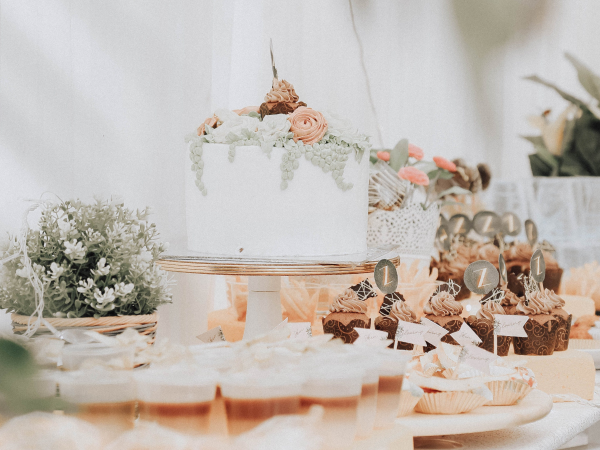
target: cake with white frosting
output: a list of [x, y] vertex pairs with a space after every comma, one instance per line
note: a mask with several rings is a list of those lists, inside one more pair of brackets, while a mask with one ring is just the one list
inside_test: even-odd
[[274, 78], [272, 88], [260, 107], [247, 107], [240, 110], [218, 110], [198, 128], [197, 132], [188, 138], [190, 163], [186, 171], [186, 212], [189, 250], [205, 254], [256, 257], [323, 257], [337, 255], [352, 255], [367, 252], [366, 238], [368, 205], [369, 139], [351, 126], [348, 122], [333, 115], [313, 110], [300, 101], [292, 85], [286, 81]]

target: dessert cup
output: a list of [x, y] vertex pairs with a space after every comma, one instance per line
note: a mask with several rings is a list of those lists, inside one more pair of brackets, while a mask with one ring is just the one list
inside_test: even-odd
[[135, 385], [130, 375], [123, 371], [112, 371], [97, 369], [96, 370], [76, 371], [64, 375], [59, 379], [60, 397], [64, 400], [77, 406], [76, 416], [97, 426], [107, 438], [113, 438], [122, 432], [133, 428], [135, 417]]
[[251, 373], [243, 373], [227, 376], [221, 382], [221, 393], [224, 399], [228, 423], [228, 431], [231, 436], [236, 436], [252, 429], [272, 417], [282, 414], [297, 414], [300, 410], [300, 395], [304, 379], [291, 373], [277, 373], [256, 371]]
[[487, 406], [509, 406], [514, 404], [519, 400], [525, 397], [533, 389], [526, 383], [521, 381], [511, 380], [495, 380], [486, 383], [486, 386], [491, 390], [494, 399], [484, 404]]
[[378, 355], [380, 357], [380, 361], [378, 365], [379, 375], [377, 398], [377, 408], [374, 425], [375, 429], [383, 429], [392, 427], [399, 411], [400, 403], [400, 394], [405, 373], [407, 363], [411, 356], [407, 354], [390, 350], [386, 350]]
[[203, 435], [209, 433], [209, 423], [211, 408], [215, 399], [217, 380], [216, 372], [192, 370], [147, 369], [136, 373], [138, 408], [140, 420], [151, 422], [189, 434]]
[[356, 437], [360, 439], [366, 438], [372, 433], [374, 426], [377, 407], [377, 397], [379, 378], [379, 374], [376, 366], [370, 364], [364, 366], [364, 376], [362, 382], [361, 395], [359, 401], [357, 415], [357, 420]]
[[351, 446], [356, 436], [359, 405], [363, 387], [364, 370], [352, 368], [348, 365], [335, 365], [328, 365], [326, 369], [315, 370], [307, 374], [307, 379], [302, 389], [300, 413], [307, 413], [309, 408], [314, 405], [321, 405], [324, 409], [324, 415], [319, 427], [323, 440], [323, 447], [329, 449], [345, 449]]

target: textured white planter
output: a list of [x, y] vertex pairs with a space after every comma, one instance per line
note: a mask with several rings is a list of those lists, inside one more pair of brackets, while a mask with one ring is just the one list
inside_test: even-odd
[[397, 245], [401, 257], [414, 259], [429, 260], [434, 249], [434, 242], [437, 229], [439, 223], [440, 209], [437, 203], [424, 210], [418, 201], [410, 201], [401, 208], [393, 211], [377, 210], [369, 215], [367, 237], [368, 246], [374, 246], [388, 244]]

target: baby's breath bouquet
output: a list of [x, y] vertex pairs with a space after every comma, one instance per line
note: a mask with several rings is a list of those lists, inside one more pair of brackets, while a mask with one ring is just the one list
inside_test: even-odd
[[[168, 276], [155, 263], [166, 247], [157, 241], [158, 233], [154, 224], [148, 222], [149, 208], [133, 211], [124, 207], [121, 201], [97, 201], [92, 204], [85, 204], [78, 199], [54, 204], [44, 203], [38, 230], [29, 229], [26, 236], [27, 254], [34, 272], [43, 287], [44, 317], [70, 318], [153, 314], [158, 306], [171, 301]], [[22, 255], [5, 263], [0, 269], [0, 307], [19, 314], [32, 315], [36, 309], [35, 293], [25, 259]], [[9, 257], [20, 252], [19, 240], [13, 237], [6, 248], [0, 252], [0, 259]]]

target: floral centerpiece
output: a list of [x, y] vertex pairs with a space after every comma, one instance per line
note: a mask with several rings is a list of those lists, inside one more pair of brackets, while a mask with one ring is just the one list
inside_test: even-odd
[[0, 259], [7, 261], [0, 268], [0, 307], [19, 315], [29, 316], [40, 313], [46, 318], [61, 319], [93, 318], [98, 319], [131, 316], [150, 315], [156, 312], [157, 306], [171, 302], [170, 283], [166, 274], [155, 263], [166, 246], [157, 241], [158, 234], [155, 224], [148, 222], [149, 208], [133, 211], [127, 208], [119, 201], [97, 201], [89, 205], [77, 200], [57, 203], [43, 203], [39, 229], [29, 229], [21, 238], [13, 237], [0, 253]]
[[264, 104], [231, 111], [224, 109], [218, 110], [199, 127], [194, 135], [190, 135], [186, 139], [189, 145], [192, 168], [196, 175], [196, 185], [203, 195], [207, 195], [207, 187], [202, 180], [204, 165], [202, 158], [202, 147], [204, 143], [229, 144], [229, 160], [233, 163], [238, 146], [260, 146], [269, 157], [274, 147], [285, 151], [281, 168], [281, 189], [286, 189], [294, 176], [294, 171], [299, 168], [302, 156], [314, 165], [318, 166], [333, 178], [340, 189], [346, 190], [352, 188], [352, 184], [344, 181], [344, 169], [350, 154], [360, 161], [365, 151], [369, 151], [371, 147], [368, 137], [353, 127], [350, 122], [330, 113], [316, 111], [300, 101], [292, 85], [285, 80], [279, 80], [275, 72], [271, 91], [266, 95]]
[[564, 91], [553, 84], [533, 75], [525, 79], [541, 84], [554, 90], [562, 97], [570, 103], [553, 121], [550, 117], [551, 111], [546, 109], [540, 116], [529, 116], [529, 122], [536, 128], [540, 130], [541, 134], [533, 136], [523, 136], [535, 147], [535, 153], [528, 155], [533, 176], [600, 176], [600, 77], [595, 74], [587, 67], [570, 54], [566, 54], [566, 58], [571, 62], [577, 71], [579, 81], [584, 89], [591, 95], [592, 99], [587, 102], [583, 101]]
[[[378, 150], [371, 150], [372, 168], [369, 189], [369, 200], [370, 212], [369, 217], [368, 240], [370, 245], [392, 244], [398, 246], [401, 255], [428, 260], [432, 252], [442, 204], [453, 203], [452, 198], [456, 196], [471, 194], [472, 191], [461, 186], [465, 172], [464, 168], [440, 156], [433, 157], [433, 161], [424, 161], [424, 150], [403, 139], [392, 149]], [[446, 184], [442, 190], [437, 185], [442, 183]]]

